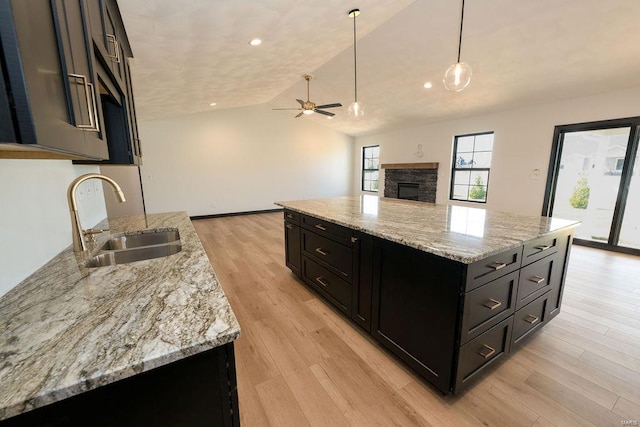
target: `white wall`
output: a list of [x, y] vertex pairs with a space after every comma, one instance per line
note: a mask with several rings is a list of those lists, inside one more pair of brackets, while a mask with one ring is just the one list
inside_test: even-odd
[[295, 119], [293, 112], [273, 111], [266, 105], [215, 111], [167, 119], [138, 123], [145, 155], [141, 169], [147, 213], [167, 211], [187, 211], [190, 216], [275, 209], [274, 201], [345, 195], [351, 194], [353, 139], [302, 117]]
[[[555, 125], [560, 125], [635, 116], [640, 115], [640, 86], [624, 91], [616, 92], [508, 111], [432, 124], [415, 126], [388, 132], [358, 137], [354, 146], [354, 175], [352, 186], [354, 194], [360, 194], [361, 151], [363, 146], [381, 145], [381, 163], [439, 162], [438, 181], [436, 203], [448, 203], [453, 141], [455, 135], [489, 131], [495, 131], [493, 157], [486, 205], [474, 203], [454, 202], [458, 204], [533, 215], [541, 215], [548, 165]], [[381, 173], [379, 194], [384, 195], [384, 173]], [[423, 157], [415, 157], [418, 144], [422, 145]], [[539, 178], [532, 178], [533, 169], [539, 169]]]
[[[93, 166], [75, 166], [68, 160], [2, 160], [0, 162], [0, 241], [0, 295], [5, 293], [72, 243], [70, 218], [66, 194], [68, 186], [75, 177], [85, 173], [98, 172], [98, 168]], [[98, 181], [91, 179], [78, 188], [78, 202], [82, 225], [87, 229], [106, 217], [102, 187]]]

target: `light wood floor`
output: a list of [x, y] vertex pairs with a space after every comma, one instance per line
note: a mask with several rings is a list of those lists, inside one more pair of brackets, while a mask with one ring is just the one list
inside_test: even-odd
[[527, 345], [498, 366], [461, 396], [443, 396], [370, 338], [297, 281], [284, 264], [282, 212], [193, 221], [194, 225], [241, 325], [243, 336], [235, 343], [241, 420], [242, 426], [327, 426], [422, 425], [571, 426], [576, 425], [621, 426], [624, 420], [640, 420], [640, 258], [573, 246], [562, 313], [537, 333]]

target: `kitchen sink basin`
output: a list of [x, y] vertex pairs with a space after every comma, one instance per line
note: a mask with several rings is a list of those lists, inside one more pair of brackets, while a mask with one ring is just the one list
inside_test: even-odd
[[177, 229], [166, 229], [164, 230], [151, 230], [143, 232], [125, 234], [120, 236], [110, 238], [101, 248], [101, 250], [117, 250], [142, 247], [169, 243], [181, 240]]
[[179, 240], [169, 243], [159, 244], [151, 246], [142, 246], [135, 248], [116, 250], [100, 251], [94, 256], [89, 259], [84, 265], [88, 268], [92, 268], [122, 264], [163, 257], [175, 254], [181, 251], [182, 248]]
[[169, 256], [180, 252], [182, 248], [178, 229], [158, 229], [154, 230], [146, 230], [139, 232], [128, 233], [118, 236], [112, 237], [100, 248], [96, 254], [85, 262], [85, 267], [91, 268], [115, 265]]

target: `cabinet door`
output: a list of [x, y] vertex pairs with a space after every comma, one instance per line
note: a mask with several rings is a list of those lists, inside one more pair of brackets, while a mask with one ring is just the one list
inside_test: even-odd
[[140, 165], [142, 161], [142, 149], [137, 126], [137, 118], [135, 106], [131, 76], [131, 71], [129, 65], [128, 60], [125, 60], [125, 75], [126, 79], [125, 83], [126, 87], [126, 105], [129, 128], [129, 137], [132, 148], [132, 155], [133, 153], [132, 163], [136, 165]]
[[359, 325], [369, 332], [371, 331], [372, 285], [373, 287], [373, 237], [364, 233], [354, 232], [355, 240], [353, 250], [353, 266], [352, 307], [352, 319]]
[[298, 276], [301, 274], [301, 246], [300, 227], [294, 224], [285, 221], [285, 261], [288, 268], [292, 270], [292, 272]]
[[[0, 66], [0, 142], [8, 143], [13, 143], [17, 142], [15, 135], [10, 107], [9, 106], [2, 68]], [[2, 54], [2, 50], [0, 48], [0, 55]]]
[[75, 127], [84, 131], [83, 135], [85, 143], [82, 151], [88, 154], [94, 154], [101, 158], [109, 158], [106, 145], [102, 138], [98, 108], [98, 99], [99, 95], [94, 76], [92, 59], [93, 57], [88, 34], [88, 27], [85, 20], [84, 2], [80, 0], [52, 0], [53, 10], [53, 17], [57, 33], [60, 57], [67, 96], [70, 121]]
[[448, 393], [451, 388], [451, 378], [456, 336], [456, 325], [460, 315], [461, 293], [463, 286], [463, 268], [462, 264], [395, 243], [375, 238], [374, 243], [374, 270], [372, 332], [373, 336], [411, 366], [444, 393]]

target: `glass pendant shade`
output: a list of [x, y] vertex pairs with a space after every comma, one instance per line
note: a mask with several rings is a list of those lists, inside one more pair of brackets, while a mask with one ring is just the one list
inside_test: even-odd
[[302, 114], [309, 115], [314, 113], [314, 110], [303, 110], [302, 112], [304, 113]]
[[451, 91], [458, 92], [466, 88], [470, 82], [472, 74], [472, 69], [468, 64], [461, 62], [457, 62], [447, 69], [444, 76], [443, 81], [445, 88]]
[[351, 103], [348, 108], [348, 115], [352, 118], [358, 119], [364, 116], [364, 108], [362, 104], [362, 103], [356, 101], [356, 102]]

